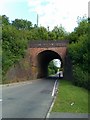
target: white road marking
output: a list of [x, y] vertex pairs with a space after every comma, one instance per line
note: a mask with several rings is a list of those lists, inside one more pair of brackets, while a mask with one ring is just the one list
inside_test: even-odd
[[50, 114], [55, 102], [56, 96], [54, 96], [55, 93], [57, 81], [57, 79], [54, 84], [53, 91], [52, 92], [52, 96], [53, 96], [55, 97], [54, 98], [51, 105], [49, 110], [46, 116], [46, 118], [47, 120], [50, 116]]
[[0, 102], [2, 102], [2, 99], [0, 99]]
[[54, 84], [54, 85], [52, 93], [52, 98], [54, 96], [55, 92], [55, 91], [57, 80], [56, 80]]
[[47, 118], [49, 118], [51, 113], [51, 111], [54, 105], [56, 98], [56, 97], [55, 95], [51, 105], [46, 117]]
[[46, 118], [49, 118], [51, 111], [54, 105], [55, 99], [54, 99], [49, 110], [47, 115]]

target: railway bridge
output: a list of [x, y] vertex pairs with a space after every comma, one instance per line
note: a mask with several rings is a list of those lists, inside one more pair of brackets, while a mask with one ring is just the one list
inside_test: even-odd
[[59, 59], [61, 62], [61, 67], [64, 68], [65, 66], [65, 61], [67, 53], [67, 46], [69, 42], [70, 41], [64, 40], [60, 40], [56, 41], [51, 40], [47, 41], [34, 41], [30, 42], [28, 49], [28, 51], [30, 58], [30, 72], [31, 76], [34, 80], [36, 78], [40, 78], [47, 77], [48, 75], [48, 68], [49, 62], [53, 60], [54, 59]]

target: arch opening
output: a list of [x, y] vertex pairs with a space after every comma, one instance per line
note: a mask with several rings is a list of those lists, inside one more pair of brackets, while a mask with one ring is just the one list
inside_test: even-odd
[[59, 59], [61, 62], [61, 69], [63, 66], [63, 62], [60, 55], [56, 52], [51, 50], [46, 50], [41, 52], [37, 55], [37, 59], [38, 73], [37, 78], [43, 78], [48, 77], [48, 66], [50, 62], [51, 61], [55, 59]]
[[[63, 72], [61, 66], [61, 61], [58, 59], [54, 59], [51, 61], [50, 62], [48, 66], [48, 76], [53, 78], [56, 77], [54, 78], [59, 77], [59, 78], [63, 77]], [[62, 73], [62, 74], [61, 75], [61, 73]]]

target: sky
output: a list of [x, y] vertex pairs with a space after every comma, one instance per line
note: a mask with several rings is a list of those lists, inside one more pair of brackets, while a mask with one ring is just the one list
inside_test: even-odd
[[61, 67], [61, 61], [58, 59], [54, 59], [53, 61], [55, 66], [59, 68]]
[[38, 19], [39, 23], [39, 26], [43, 26], [47, 28], [49, 25], [50, 30], [51, 30], [55, 27], [53, 26], [58, 26], [62, 25], [65, 29], [68, 33], [69, 32], [73, 31], [76, 26], [77, 28], [77, 18], [78, 16], [81, 17], [85, 16], [88, 17], [88, 0], [0, 0], [0, 15], [5, 15], [10, 18], [8, 19], [11, 21], [12, 21], [18, 18], [19, 19], [24, 19], [32, 22], [33, 26], [35, 24], [37, 24], [37, 13], [39, 17]]

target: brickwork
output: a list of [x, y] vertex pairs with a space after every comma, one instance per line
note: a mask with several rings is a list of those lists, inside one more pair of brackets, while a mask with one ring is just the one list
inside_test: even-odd
[[[41, 52], [49, 50], [54, 52], [60, 55], [61, 58], [64, 64], [64, 59], [66, 55], [67, 47], [65, 46], [61, 46], [63, 47], [51, 47], [47, 48], [49, 47], [46, 48], [42, 47], [38, 48], [40, 47], [37, 48], [33, 47], [35, 48], [31, 47], [33, 48], [28, 48], [28, 52], [30, 57], [30, 61], [31, 65], [30, 70], [32, 72], [30, 72], [33, 79], [37, 78], [38, 72], [38, 68], [37, 63], [38, 65], [37, 61], [38, 63], [37, 58], [38, 54], [42, 53]], [[56, 59], [55, 57], [54, 59]], [[43, 74], [43, 73], [42, 72], [42, 74]]]

